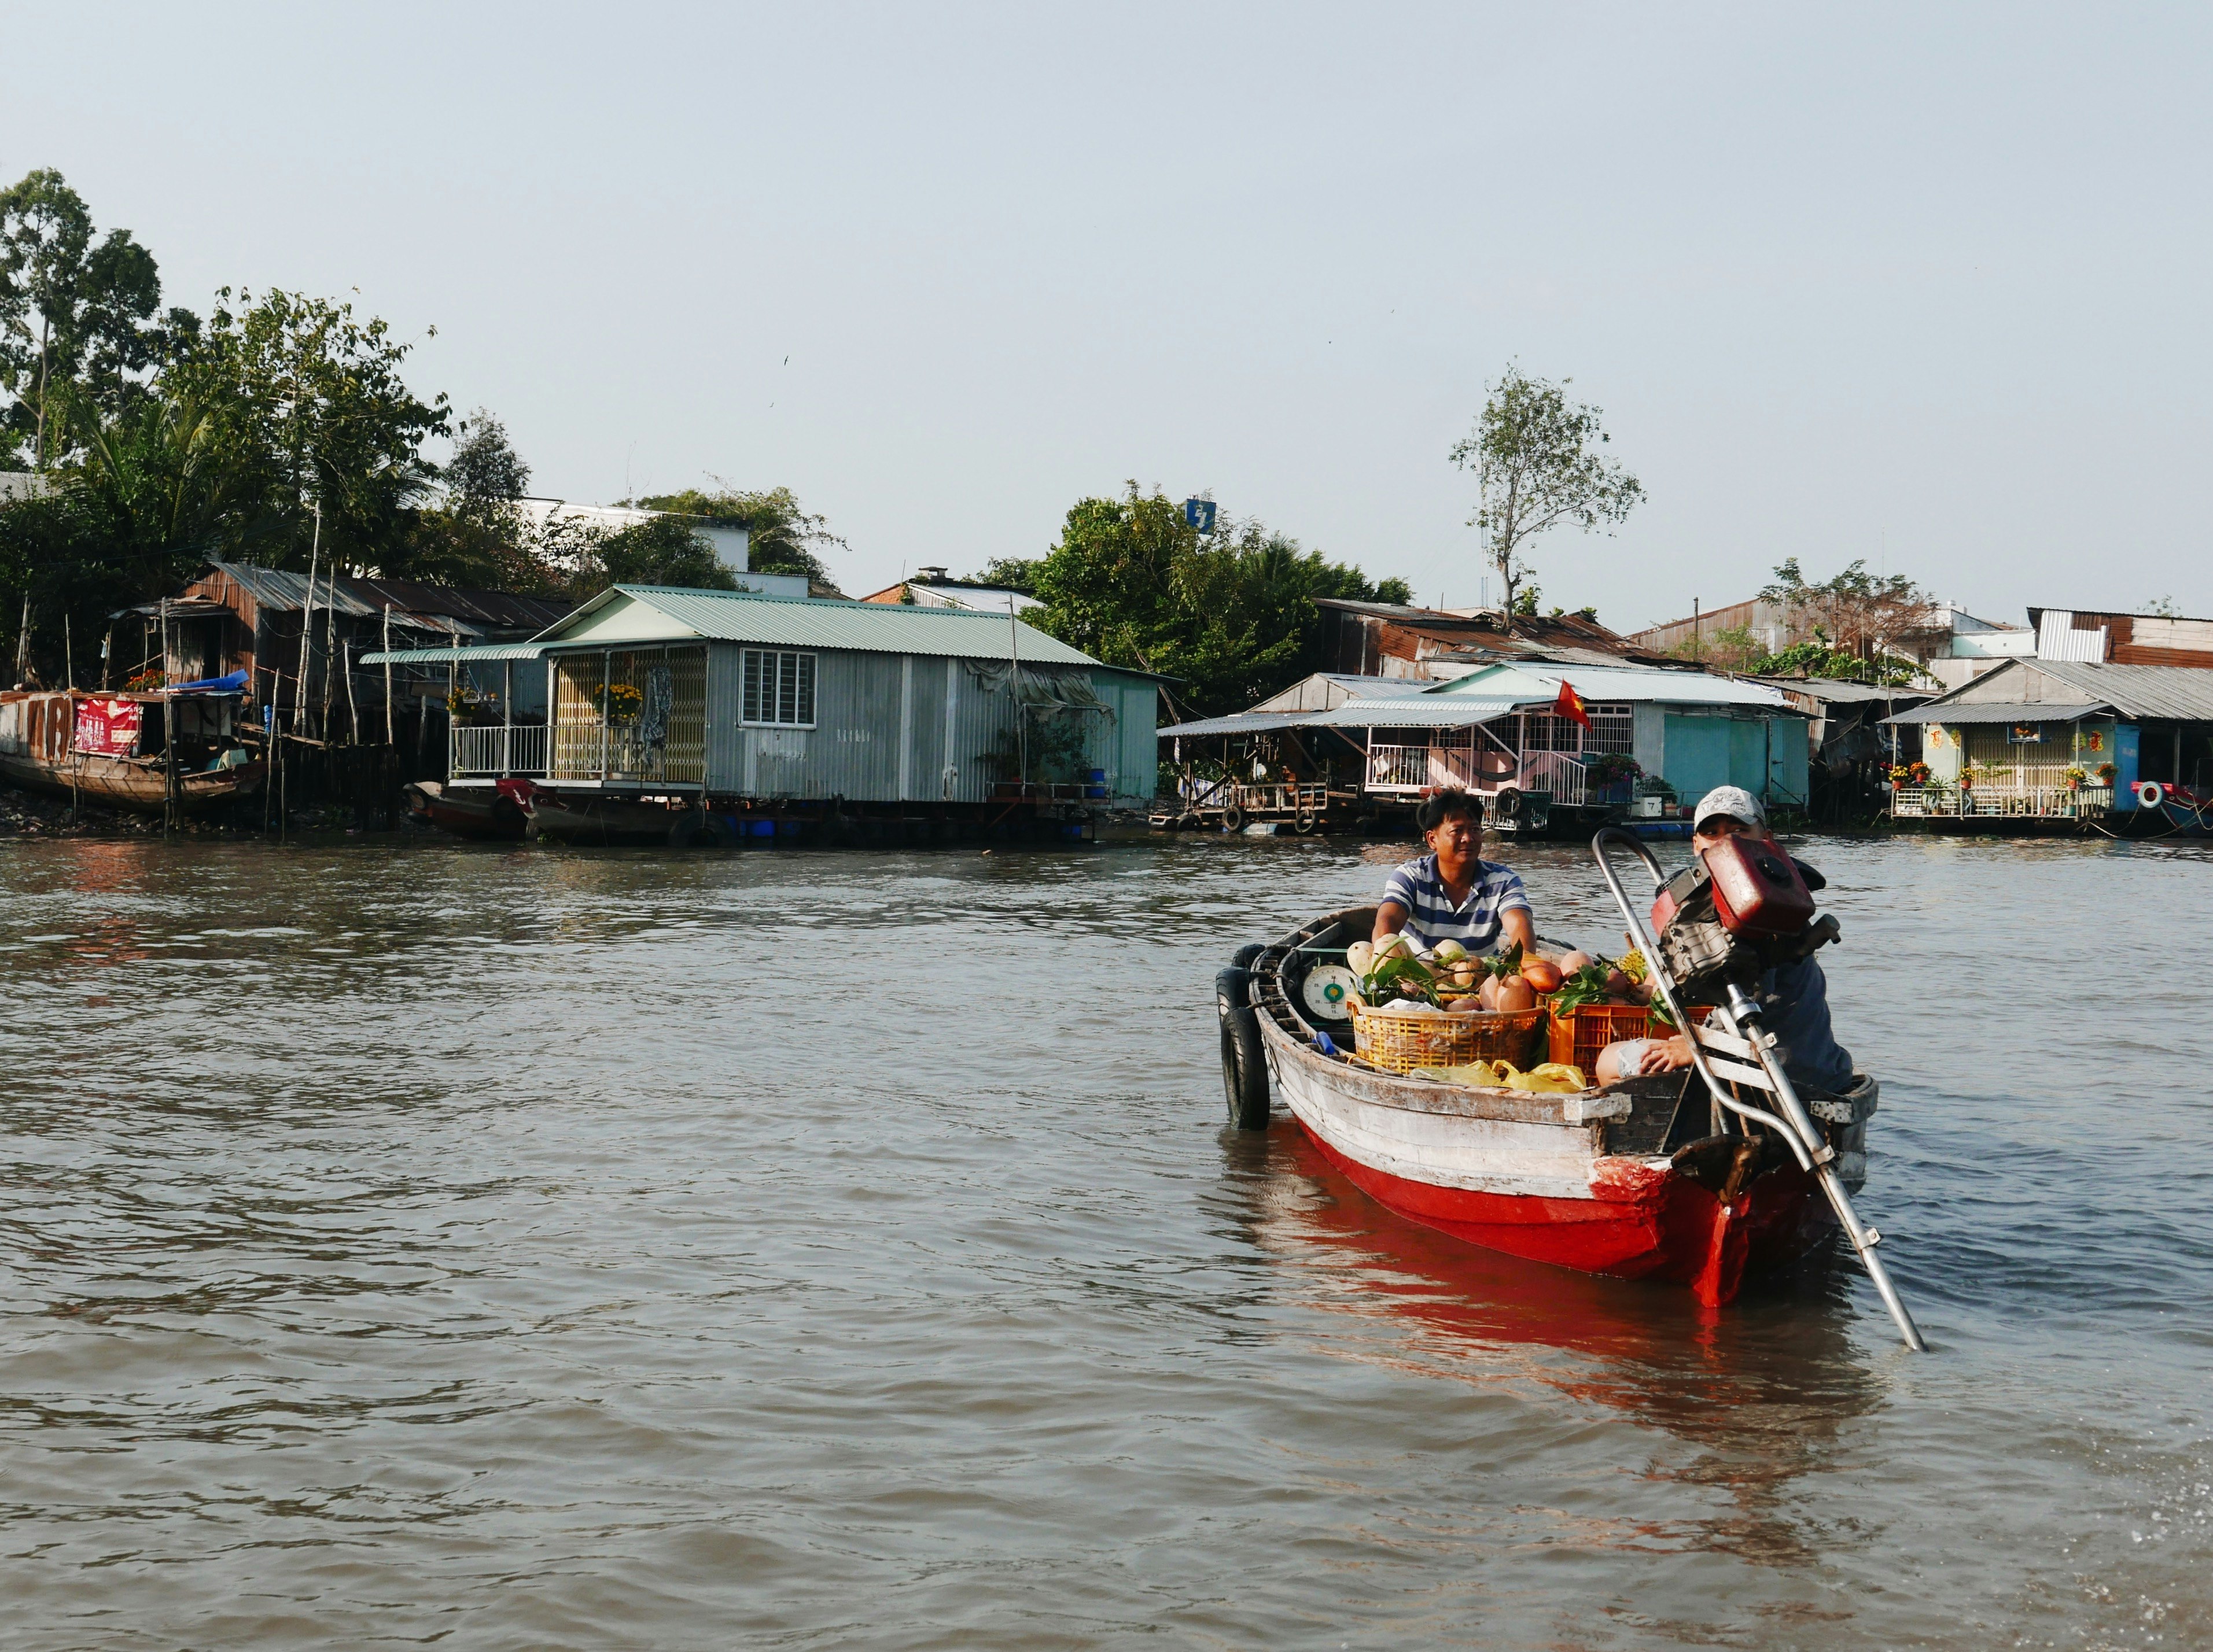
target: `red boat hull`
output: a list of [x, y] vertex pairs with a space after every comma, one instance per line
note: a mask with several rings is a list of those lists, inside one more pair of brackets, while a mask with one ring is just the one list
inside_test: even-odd
[[1349, 1158], [1300, 1121], [1310, 1143], [1352, 1184], [1394, 1213], [1467, 1242], [1522, 1259], [1619, 1277], [1656, 1277], [1687, 1286], [1700, 1302], [1716, 1307], [1734, 1300], [1747, 1276], [1786, 1265], [1805, 1255], [1825, 1237], [1833, 1221], [1814, 1180], [1793, 1166], [1771, 1171], [1751, 1183], [1728, 1204], [1686, 1176], [1631, 1159], [1604, 1161], [1589, 1198], [1559, 1198], [1447, 1187], [1401, 1178]]

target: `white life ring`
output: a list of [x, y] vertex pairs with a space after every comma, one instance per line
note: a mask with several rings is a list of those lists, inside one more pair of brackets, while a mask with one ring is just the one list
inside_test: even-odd
[[2160, 782], [2141, 781], [2137, 783], [2134, 789], [2137, 800], [2140, 808], [2158, 808], [2164, 805], [2167, 798], [2167, 789]]

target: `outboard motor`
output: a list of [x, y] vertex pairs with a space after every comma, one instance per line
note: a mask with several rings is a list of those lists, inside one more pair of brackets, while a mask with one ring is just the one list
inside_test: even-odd
[[1748, 987], [1766, 970], [1808, 957], [1822, 945], [1841, 940], [1834, 916], [1816, 917], [1812, 891], [1826, 886], [1821, 874], [1786, 854], [1770, 840], [1736, 836], [1723, 838], [1661, 887], [1650, 912], [1666, 970], [1692, 1003], [1719, 1003], [1731, 984]]

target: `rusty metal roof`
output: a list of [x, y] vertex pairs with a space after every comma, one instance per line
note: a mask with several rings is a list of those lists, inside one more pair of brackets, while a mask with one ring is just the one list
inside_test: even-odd
[[[2010, 661], [1946, 696], [1887, 721], [1934, 723], [2005, 721], [2070, 721], [2092, 710], [2110, 710], [2122, 717], [2213, 721], [2213, 669], [2174, 666], [2097, 663], [2040, 659]], [[1960, 698], [1978, 692], [1987, 692], [2009, 674], [2026, 674], [2032, 670], [2067, 688], [2069, 703], [1973, 700]]]

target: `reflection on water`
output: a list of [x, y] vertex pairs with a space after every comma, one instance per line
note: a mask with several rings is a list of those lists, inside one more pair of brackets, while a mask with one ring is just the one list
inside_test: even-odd
[[1224, 1145], [1253, 1204], [1252, 1240], [1290, 1276], [1289, 1298], [1336, 1320], [1315, 1344], [1335, 1356], [1480, 1387], [1539, 1383], [1580, 1404], [1599, 1406], [1698, 1448], [1697, 1458], [1665, 1472], [1673, 1478], [1727, 1492], [1732, 1508], [1702, 1522], [1698, 1546], [1781, 1565], [1808, 1564], [1819, 1556], [1816, 1534], [1800, 1530], [1780, 1494], [1794, 1478], [1825, 1466], [1840, 1426], [1881, 1404], [1881, 1390], [1846, 1332], [1846, 1295], [1832, 1258], [1816, 1258], [1789, 1277], [1757, 1287], [1741, 1308], [1702, 1309], [1681, 1292], [1575, 1274], [1472, 1247], [1395, 1217], [1363, 1196], [1299, 1132], [1284, 1131], [1258, 1138], [1228, 1136]]
[[[1844, 1039], [1886, 1084], [1864, 1205], [1937, 1352], [1905, 1355], [1856, 1271], [1831, 1261], [1710, 1314], [1670, 1287], [1588, 1279], [1482, 1253], [1393, 1219], [1336, 1177], [1286, 1125], [1257, 1138], [1222, 1131], [1210, 981], [1233, 946], [1373, 893], [1381, 872], [1351, 845], [1190, 841], [1082, 852], [687, 855], [503, 847], [44, 844], [0, 848], [0, 966], [9, 972], [0, 1179], [0, 1591], [14, 1647], [302, 1644], [1046, 1646], [2092, 1646], [2213, 1642], [2213, 1467], [2204, 1407], [2213, 1232], [2202, 1076], [2213, 1064], [2202, 991], [2187, 968], [2076, 964], [2115, 912], [2146, 960], [2191, 958], [2213, 863], [2189, 846], [1813, 843], [1847, 936], [1830, 970]], [[1600, 944], [1617, 928], [1584, 855], [1515, 850], [1546, 931]]]

